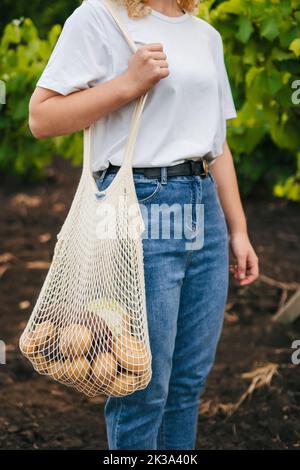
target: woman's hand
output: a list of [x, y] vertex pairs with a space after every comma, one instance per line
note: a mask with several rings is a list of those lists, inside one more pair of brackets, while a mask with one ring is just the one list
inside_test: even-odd
[[259, 275], [258, 258], [252, 246], [247, 233], [234, 233], [230, 235], [230, 245], [233, 256], [235, 261], [234, 265], [230, 265], [229, 269], [231, 273], [233, 273], [235, 279], [239, 281], [240, 285], [247, 285], [253, 282], [257, 279]]
[[217, 158], [217, 160], [212, 167], [213, 175], [216, 181], [221, 204], [224, 211], [229, 233], [230, 234], [229, 241], [234, 260], [234, 264], [229, 267], [230, 272], [233, 274], [235, 279], [239, 281], [240, 285], [247, 285], [253, 282], [259, 275], [258, 258], [252, 246], [248, 236], [247, 223], [241, 201], [235, 169], [232, 155], [226, 141], [223, 150], [224, 152], [221, 158]]
[[169, 75], [169, 70], [166, 55], [163, 50], [163, 44], [158, 43], [144, 45], [138, 48], [136, 52], [131, 56], [128, 62], [128, 68], [123, 74], [127, 81], [128, 87], [134, 90], [133, 93], [137, 97], [142, 95], [155, 85], [158, 82]]

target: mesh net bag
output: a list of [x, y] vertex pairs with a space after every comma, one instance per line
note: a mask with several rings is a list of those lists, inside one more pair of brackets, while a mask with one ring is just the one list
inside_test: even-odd
[[[131, 161], [141, 115], [147, 97], [147, 93], [136, 101], [122, 166], [108, 188], [103, 192], [99, 192], [91, 171], [91, 148], [93, 125], [84, 131], [84, 157], [82, 175], [68, 215], [58, 235], [51, 265], [28, 323], [20, 339], [20, 350], [31, 362], [37, 372], [48, 375], [59, 382], [75, 388], [91, 398], [102, 393], [109, 396], [124, 396], [146, 387], [151, 379], [151, 354], [149, 342], [145, 296], [142, 237], [145, 228], [136, 196]], [[137, 48], [124, 29], [110, 2], [106, 1], [110, 10], [133, 50]]]

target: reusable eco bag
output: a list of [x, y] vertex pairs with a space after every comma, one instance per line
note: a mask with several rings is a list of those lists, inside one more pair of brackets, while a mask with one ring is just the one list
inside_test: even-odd
[[[105, 191], [99, 191], [93, 177], [91, 165], [92, 156], [91, 148], [93, 125], [84, 131], [84, 154], [82, 175], [68, 215], [58, 235], [50, 268], [29, 321], [20, 339], [20, 350], [30, 361], [37, 372], [48, 375], [57, 381], [77, 389], [90, 397], [102, 394], [110, 396], [124, 396], [146, 387], [151, 378], [151, 355], [148, 333], [145, 293], [142, 239], [144, 224], [136, 195], [132, 169], [132, 157], [143, 107], [148, 93], [137, 99], [124, 152], [123, 164], [110, 185]], [[122, 24], [111, 0], [102, 0], [108, 8], [134, 53], [136, 46]]]

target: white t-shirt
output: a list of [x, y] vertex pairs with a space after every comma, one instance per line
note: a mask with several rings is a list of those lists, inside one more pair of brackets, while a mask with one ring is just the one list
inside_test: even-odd
[[[160, 80], [150, 91], [144, 108], [133, 157], [133, 167], [155, 167], [176, 165], [189, 158], [196, 159], [211, 151], [214, 159], [222, 154], [222, 146], [226, 139], [226, 120], [237, 116], [224, 63], [223, 46], [221, 37], [217, 30], [203, 20], [187, 13], [176, 17], [167, 16], [153, 9], [150, 15], [143, 18], [133, 19], [128, 16], [126, 8], [122, 6], [119, 11], [124, 23], [137, 46], [149, 43], [162, 43], [166, 54], [170, 73], [168, 77]], [[109, 80], [124, 72], [127, 68], [132, 51], [112, 17], [101, 0], [85, 0], [67, 20], [47, 65], [36, 86], [53, 90], [64, 95], [91, 87]], [[94, 171], [106, 168], [109, 162], [115, 165], [121, 165], [135, 102], [134, 100], [96, 122], [92, 146]]]

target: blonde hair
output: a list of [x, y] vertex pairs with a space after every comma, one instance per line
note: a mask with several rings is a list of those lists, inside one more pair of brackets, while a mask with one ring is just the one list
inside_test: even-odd
[[[117, 3], [124, 5], [127, 9], [129, 17], [135, 18], [139, 18], [143, 17], [147, 15], [151, 12], [151, 8], [149, 5], [147, 0], [113, 0]], [[197, 14], [196, 9], [201, 0], [177, 0], [178, 5], [186, 12], [192, 14]]]

